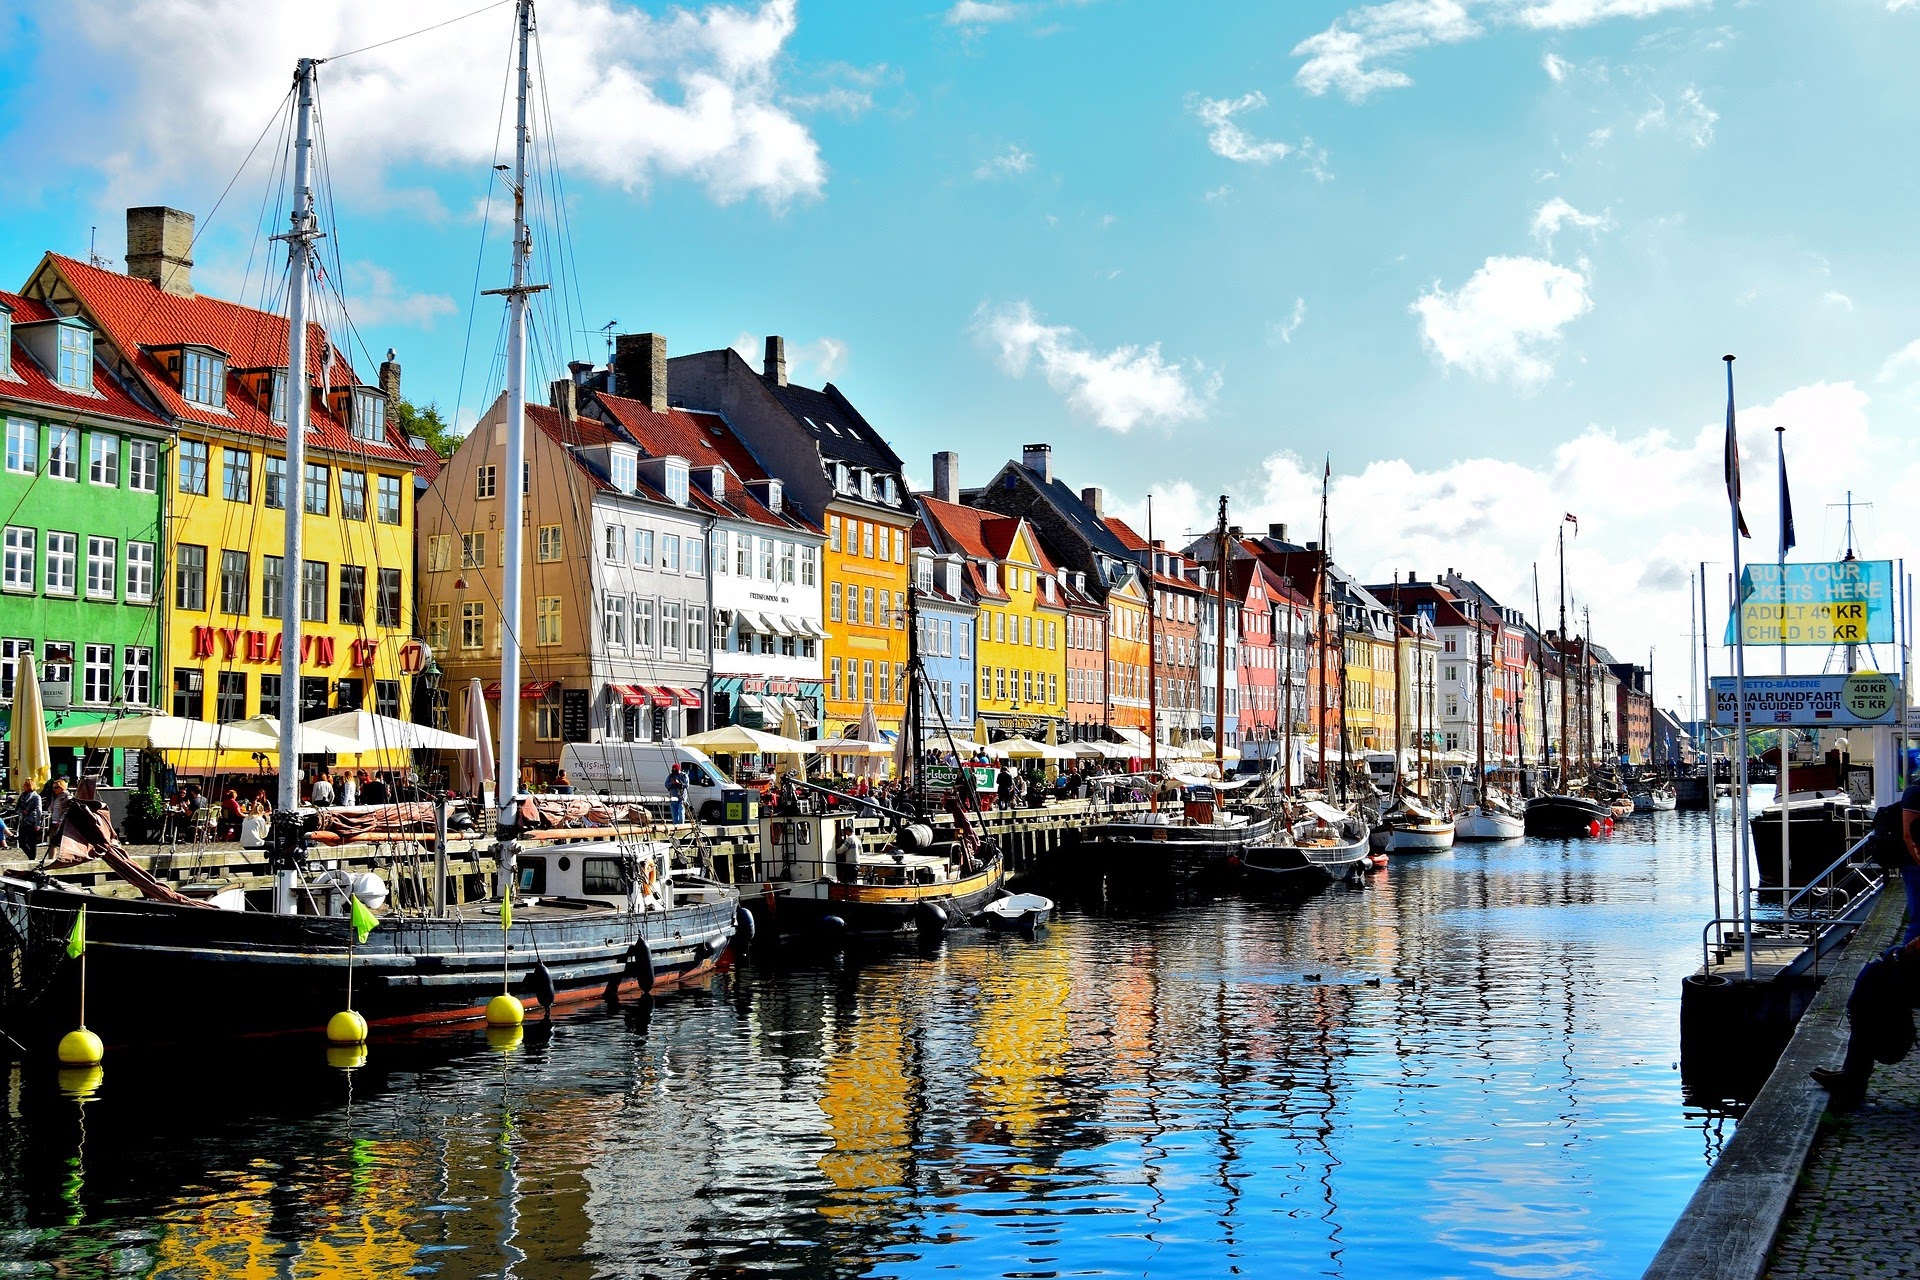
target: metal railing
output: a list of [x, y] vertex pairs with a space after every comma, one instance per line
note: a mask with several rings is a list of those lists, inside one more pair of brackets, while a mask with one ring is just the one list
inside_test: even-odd
[[[1888, 874], [1875, 863], [1860, 857], [1871, 836], [1871, 831], [1852, 843], [1841, 856], [1783, 902], [1779, 917], [1765, 922], [1773, 936], [1791, 941], [1799, 928], [1804, 927], [1812, 971], [1818, 977], [1819, 959], [1828, 940], [1839, 930], [1851, 930], [1863, 922]], [[1718, 916], [1705, 923], [1702, 930], [1703, 970], [1711, 970], [1715, 949], [1730, 950], [1733, 945], [1727, 942], [1723, 926], [1743, 926], [1743, 918]], [[1755, 921], [1755, 935], [1760, 934], [1759, 921]]]

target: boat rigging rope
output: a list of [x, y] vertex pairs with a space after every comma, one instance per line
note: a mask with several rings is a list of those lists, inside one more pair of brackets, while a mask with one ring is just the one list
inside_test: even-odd
[[494, 2], [426, 27], [371, 44], [315, 60], [320, 63], [334, 62], [432, 32], [516, 1], [512, 0], [494, 0]]

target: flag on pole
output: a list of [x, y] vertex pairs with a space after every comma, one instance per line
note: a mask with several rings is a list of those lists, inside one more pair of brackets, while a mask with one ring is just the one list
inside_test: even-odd
[[78, 913], [67, 943], [66, 951], [69, 957], [78, 958], [84, 954], [86, 947], [85, 922], [85, 907], [83, 903]]
[[1725, 357], [1727, 372], [1728, 395], [1724, 449], [1725, 483], [1741, 537], [1752, 537], [1740, 508], [1741, 491], [1740, 463], [1736, 429], [1732, 366], [1734, 357], [1730, 355]]
[[378, 925], [378, 919], [357, 896], [350, 895], [350, 922], [356, 936], [357, 943], [364, 944], [370, 933]]
[[501, 927], [504, 932], [510, 930], [512, 923], [512, 912], [510, 892], [503, 894], [500, 912]]
[[1576, 538], [1578, 536], [1579, 528], [1579, 524], [1578, 517], [1572, 513], [1566, 513], [1563, 521], [1574, 525]]
[[[1784, 561], [1788, 552], [1797, 545], [1791, 502], [1789, 484], [1784, 458], [1784, 447], [1782, 442], [1779, 459], [1779, 489], [1780, 525], [1779, 560]], [[1775, 428], [1783, 432], [1783, 428]]]

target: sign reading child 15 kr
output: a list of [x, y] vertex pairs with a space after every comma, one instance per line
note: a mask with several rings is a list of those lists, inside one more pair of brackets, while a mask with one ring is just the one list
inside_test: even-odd
[[[1766, 564], [1747, 565], [1742, 573], [1740, 618], [1745, 644], [1759, 647], [1783, 645], [1817, 646], [1893, 643], [1893, 566], [1891, 561], [1844, 560], [1784, 565]], [[1730, 646], [1735, 640], [1730, 617], [1725, 642]]]

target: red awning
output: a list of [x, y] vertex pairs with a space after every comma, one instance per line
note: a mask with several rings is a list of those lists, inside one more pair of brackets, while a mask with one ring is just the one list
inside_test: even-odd
[[682, 707], [698, 707], [702, 705], [702, 696], [700, 691], [677, 687], [664, 690], [672, 695]]
[[640, 686], [616, 684], [609, 684], [608, 687], [622, 706], [631, 707], [649, 706], [653, 700]]
[[[530, 680], [523, 683], [520, 689], [520, 698], [524, 700], [541, 698], [549, 694], [559, 687], [560, 682], [556, 680]], [[501, 683], [497, 681], [486, 684], [482, 695], [488, 700], [499, 700], [501, 696]]]
[[651, 705], [660, 707], [673, 706], [676, 700], [671, 693], [665, 688], [648, 685], [633, 686]]

